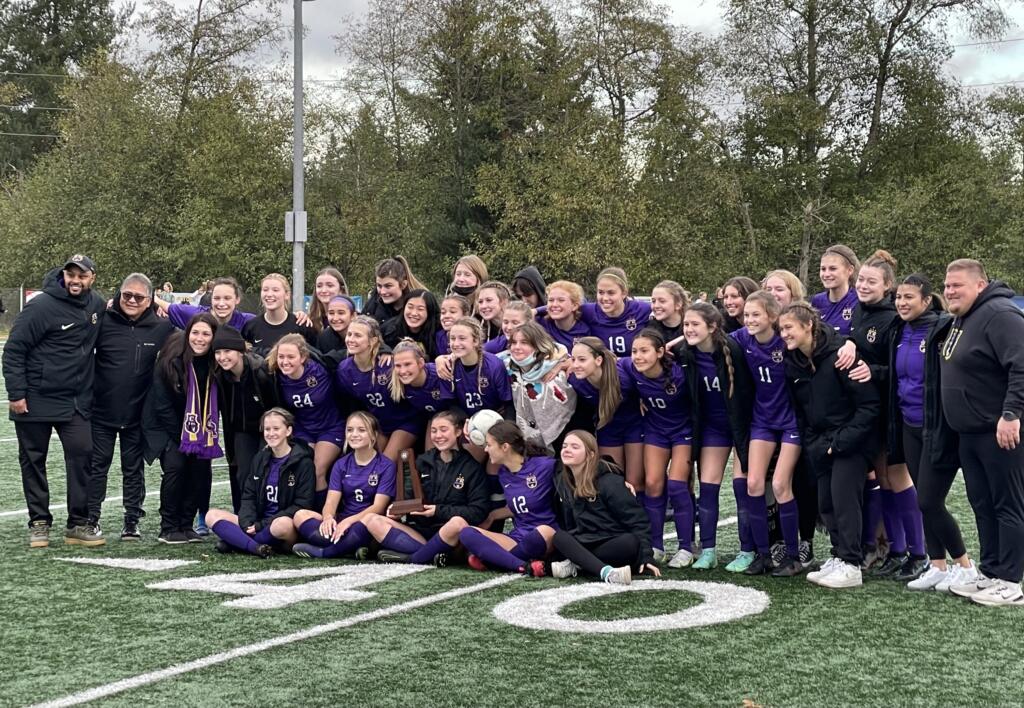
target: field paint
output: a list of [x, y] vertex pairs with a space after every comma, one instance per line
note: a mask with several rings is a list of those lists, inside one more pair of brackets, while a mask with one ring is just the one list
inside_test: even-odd
[[[432, 566], [397, 564], [361, 564], [342, 566], [330, 566], [245, 573], [235, 573], [179, 578], [146, 585], [148, 589], [198, 591], [243, 596], [221, 603], [227, 607], [264, 610], [275, 609], [310, 600], [325, 600], [343, 602], [359, 601], [373, 597], [377, 593], [355, 589], [365, 586], [395, 579], [430, 569]], [[299, 578], [323, 578], [319, 581], [292, 585], [277, 585], [261, 582], [272, 580], [290, 580]]]
[[210, 655], [202, 658], [124, 679], [35, 705], [31, 708], [54, 708], [82, 704], [145, 686], [170, 678], [199, 670], [278, 647], [302, 641], [367, 622], [402, 613], [447, 600], [500, 586], [521, 579], [521, 575], [503, 575], [478, 584], [451, 590], [363, 613], [347, 618]]
[[[717, 521], [717, 527], [724, 527], [736, 523], [738, 519], [736, 516], [731, 516]], [[677, 538], [677, 533], [675, 532], [665, 533], [663, 538], [670, 539]]]
[[136, 559], [61, 557], [54, 560], [90, 565], [95, 565], [120, 569], [156, 572], [170, 570], [198, 563], [198, 561], [182, 560]]
[[[518, 595], [497, 605], [492, 612], [497, 619], [515, 626], [530, 629], [591, 634], [614, 634], [686, 629], [724, 623], [764, 612], [771, 603], [767, 594], [756, 589], [725, 583], [661, 580], [642, 580], [629, 585], [611, 585], [602, 583], [575, 584], [568, 587], [545, 590]], [[567, 605], [583, 600], [620, 593], [642, 591], [680, 591], [699, 594], [704, 598], [704, 602], [673, 613], [617, 620], [586, 620], [565, 618], [559, 612]]]
[[[29, 514], [27, 508], [19, 510], [0, 512], [0, 518]], [[105, 499], [103, 504], [111, 503], [124, 500], [124, 496], [112, 496]], [[52, 511], [61, 509], [65, 507], [66, 502], [58, 502], [50, 504], [49, 509]], [[217, 481], [212, 483], [212, 487], [224, 486], [231, 483], [228, 481]], [[146, 493], [146, 497], [154, 496], [159, 494], [159, 490], [153, 490]]]

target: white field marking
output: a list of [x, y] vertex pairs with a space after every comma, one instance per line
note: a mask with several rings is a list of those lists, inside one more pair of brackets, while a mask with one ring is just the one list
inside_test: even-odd
[[55, 708], [86, 703], [168, 679], [278, 647], [309, 639], [374, 620], [402, 613], [447, 600], [500, 586], [521, 579], [520, 575], [502, 575], [487, 581], [466, 587], [451, 590], [363, 613], [347, 618], [210, 655], [199, 659], [142, 674], [38, 704], [31, 708]]
[[[0, 518], [29, 514], [27, 509], [20, 509], [20, 510], [0, 512]], [[67, 502], [58, 502], [48, 505], [51, 511], [63, 509]], [[124, 500], [124, 496], [105, 497], [104, 504], [111, 503]], [[231, 483], [228, 481], [217, 481], [212, 483], [212, 487], [224, 486]], [[147, 497], [159, 495], [159, 489], [147, 492], [145, 496]]]
[[[735, 523], [739, 520], [736, 516], [731, 516], [717, 521], [717, 527], [721, 528]], [[677, 538], [677, 532], [671, 532], [664, 534], [663, 538], [668, 539]]]
[[[512, 625], [529, 629], [590, 634], [614, 634], [686, 629], [724, 623], [763, 612], [771, 605], [768, 594], [755, 589], [731, 584], [692, 581], [642, 580], [629, 585], [611, 585], [600, 583], [575, 584], [569, 587], [551, 589], [519, 595], [497, 605], [492, 612], [496, 618]], [[582, 620], [566, 618], [559, 613], [564, 606], [583, 600], [613, 594], [639, 591], [680, 591], [699, 594], [704, 598], [704, 602], [673, 613], [617, 620]]]
[[[430, 569], [432, 566], [396, 564], [379, 565], [373, 564], [331, 566], [246, 573], [234, 573], [182, 578], [148, 584], [148, 589], [198, 591], [243, 596], [221, 603], [226, 607], [264, 610], [281, 608], [296, 603], [312, 600], [325, 600], [343, 602], [359, 601], [373, 597], [377, 593], [354, 589], [368, 585], [383, 582]], [[298, 579], [296, 578], [324, 578], [314, 582], [291, 585], [269, 584], [261, 581]]]
[[61, 561], [130, 570], [136, 570], [150, 572], [157, 572], [170, 570], [198, 563], [198, 561], [180, 560], [136, 559], [96, 558], [79, 558], [67, 557], [53, 559]]

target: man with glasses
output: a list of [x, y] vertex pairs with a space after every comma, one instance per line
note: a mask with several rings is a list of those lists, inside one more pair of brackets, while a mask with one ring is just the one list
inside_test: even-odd
[[50, 438], [55, 428], [63, 448], [66, 470], [68, 519], [64, 535], [66, 543], [90, 546], [101, 545], [105, 542], [98, 528], [88, 520], [88, 479], [92, 447], [90, 419], [93, 399], [93, 352], [105, 303], [102, 297], [91, 290], [95, 279], [95, 265], [88, 256], [74, 255], [60, 268], [53, 269], [44, 278], [42, 292], [28, 303], [15, 320], [3, 352], [2, 367], [9, 399], [10, 418], [15, 421], [23, 488], [29, 512], [29, 547], [47, 547], [53, 518], [50, 512], [46, 462]]
[[93, 422], [92, 459], [89, 492], [89, 514], [91, 523], [98, 526], [116, 439], [120, 436], [120, 456], [122, 476], [124, 516], [120, 539], [127, 541], [142, 539], [138, 523], [144, 514], [145, 485], [143, 456], [144, 438], [141, 422], [143, 403], [151, 385], [158, 352], [175, 328], [168, 320], [157, 316], [153, 303], [153, 286], [146, 274], [132, 273], [125, 278], [103, 318], [96, 346], [95, 368], [96, 386]]

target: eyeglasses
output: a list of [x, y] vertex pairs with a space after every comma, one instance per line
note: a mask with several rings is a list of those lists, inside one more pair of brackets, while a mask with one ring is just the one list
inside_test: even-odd
[[134, 293], [128, 292], [122, 292], [121, 297], [124, 301], [129, 302], [135, 302], [142, 303], [148, 299], [148, 295]]

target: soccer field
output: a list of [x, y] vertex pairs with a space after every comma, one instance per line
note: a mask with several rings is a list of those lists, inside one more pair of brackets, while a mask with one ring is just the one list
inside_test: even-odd
[[[50, 548], [29, 550], [13, 423], [0, 421], [0, 535], [4, 665], [0, 677], [0, 704], [211, 705], [744, 705], [1021, 705], [1024, 661], [1015, 647], [1024, 633], [1024, 612], [983, 608], [946, 594], [912, 593], [896, 582], [868, 580], [863, 588], [830, 592], [803, 579], [749, 578], [716, 571], [667, 570], [663, 580], [636, 584], [628, 591], [585, 581], [535, 580], [467, 570], [330, 562], [215, 554], [212, 541], [175, 548], [156, 544], [159, 468], [150, 467], [142, 543], [117, 541], [121, 520], [119, 469], [115, 461], [104, 516], [108, 545], [92, 549], [63, 545], [60, 530], [65, 522], [63, 466], [57, 441], [51, 445], [50, 478], [55, 525]], [[719, 555], [728, 558], [738, 549], [728, 483], [723, 486]], [[973, 554], [978, 545], [961, 481], [950, 498]], [[213, 506], [229, 505], [226, 466], [216, 467]], [[819, 558], [828, 546], [820, 534], [816, 542]]]

